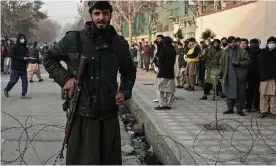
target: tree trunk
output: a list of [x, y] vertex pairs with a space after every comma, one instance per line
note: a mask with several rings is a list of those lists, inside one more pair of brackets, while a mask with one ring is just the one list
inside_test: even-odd
[[152, 31], [152, 25], [151, 27], [152, 23], [152, 12], [149, 13], [149, 18], [148, 31], [148, 41], [151, 41], [152, 33], [151, 29]]
[[129, 36], [128, 34], [129, 39], [129, 43], [133, 42], [132, 41], [132, 20], [130, 20], [132, 19], [128, 20], [128, 28]]
[[123, 35], [123, 23], [121, 22], [119, 29], [119, 34], [122, 35]]

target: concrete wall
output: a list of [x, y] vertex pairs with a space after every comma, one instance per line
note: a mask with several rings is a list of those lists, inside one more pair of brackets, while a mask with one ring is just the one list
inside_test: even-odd
[[276, 1], [259, 1], [231, 9], [204, 16], [196, 18], [197, 25], [196, 34], [196, 39], [200, 42], [202, 32], [206, 30], [206, 29], [210, 29], [217, 34], [217, 38], [221, 38], [225, 36], [227, 37], [231, 35], [235, 36], [244, 37], [250, 39], [257, 37], [262, 40], [262, 46], [265, 46], [267, 39], [271, 36], [276, 36]]

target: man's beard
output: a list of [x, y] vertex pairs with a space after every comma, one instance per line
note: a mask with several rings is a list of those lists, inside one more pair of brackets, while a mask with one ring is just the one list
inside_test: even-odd
[[98, 22], [94, 23], [95, 24], [97, 28], [101, 30], [102, 29], [106, 29], [110, 23], [111, 22], [105, 22], [107, 21], [99, 20], [101, 21], [96, 21]]

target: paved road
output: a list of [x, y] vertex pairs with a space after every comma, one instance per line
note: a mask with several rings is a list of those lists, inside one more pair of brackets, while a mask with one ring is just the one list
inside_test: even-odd
[[[24, 100], [20, 99], [21, 91], [21, 80], [17, 83], [10, 93], [10, 98], [5, 98], [1, 89], [1, 103], [2, 119], [1, 123], [2, 145], [1, 154], [4, 161], [11, 161], [11, 164], [29, 164], [33, 165], [48, 164], [54, 164], [55, 158], [56, 160], [55, 154], [60, 150], [64, 135], [63, 128], [65, 121], [65, 114], [62, 110], [61, 105], [63, 101], [60, 98], [61, 91], [59, 86], [50, 79], [49, 80], [48, 75], [42, 67], [42, 74], [45, 81], [40, 83], [38, 82], [36, 77], [34, 77], [34, 83], [30, 83], [28, 93], [33, 98], [30, 100]], [[122, 145], [124, 150], [129, 151], [129, 145], [130, 138], [123, 128], [122, 123], [121, 125]], [[124, 164], [138, 164], [136, 156], [123, 156]], [[1, 88], [5, 87], [9, 78], [8, 74], [1, 77]], [[23, 163], [21, 158], [15, 160], [20, 157], [19, 152], [24, 153]], [[25, 131], [23, 130], [21, 125], [26, 127], [31, 126]], [[34, 137], [31, 145], [28, 141]], [[57, 160], [57, 165], [64, 162]], [[12, 117], [11, 117], [3, 112], [9, 113]], [[10, 127], [13, 129], [5, 130]], [[2, 164], [8, 164], [6, 163], [2, 161]], [[26, 132], [28, 133], [28, 137], [26, 136]], [[25, 150], [24, 147], [28, 147]], [[52, 159], [51, 156], [55, 156]]]
[[[230, 115], [224, 115], [221, 113], [227, 109], [225, 101], [222, 99], [218, 101], [217, 106], [219, 125], [224, 125], [226, 130], [218, 132], [215, 130], [208, 130], [201, 126], [215, 121], [216, 113], [216, 103], [210, 100], [206, 101], [200, 101], [199, 99], [203, 94], [202, 89], [194, 92], [188, 92], [183, 89], [177, 89], [175, 95], [180, 100], [173, 101], [172, 110], [168, 111], [159, 111], [152, 109], [158, 105], [152, 101], [156, 96], [153, 79], [152, 81], [137, 82], [134, 88], [133, 95], [133, 100], [140, 105], [143, 110], [144, 114], [148, 116], [150, 121], [149, 123], [156, 122], [154, 125], [163, 130], [160, 134], [166, 133], [162, 136], [168, 140], [174, 139], [171, 141], [170, 148], [174, 150], [175, 154], [182, 164], [214, 164], [219, 161], [217, 164], [224, 164], [269, 165], [276, 165], [276, 119], [271, 118], [259, 119], [254, 117], [258, 114], [254, 113], [246, 113], [247, 117], [241, 117], [236, 114]], [[180, 142], [183, 146], [174, 142], [175, 141]], [[192, 161], [191, 155], [196, 160]], [[154, 137], [157, 135], [151, 135]]]

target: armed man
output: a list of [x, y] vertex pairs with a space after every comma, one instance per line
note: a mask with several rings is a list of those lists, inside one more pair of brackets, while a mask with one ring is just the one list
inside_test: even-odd
[[[69, 98], [74, 101], [69, 103], [69, 115], [66, 127], [65, 144], [67, 144], [66, 165], [122, 165], [120, 128], [118, 117], [118, 109], [120, 105], [124, 105], [126, 100], [131, 98], [132, 90], [136, 77], [136, 68], [130, 56], [128, 43], [116, 33], [114, 27], [110, 25], [111, 16], [113, 11], [112, 7], [108, 1], [89, 1], [88, 4], [92, 21], [86, 22], [84, 30], [68, 32], [64, 38], [48, 50], [44, 57], [44, 65], [46, 69], [56, 82], [68, 92]], [[117, 76], [118, 70], [121, 76], [119, 89], [117, 83]], [[60, 63], [61, 60], [67, 63], [67, 70], [62, 67]]]

